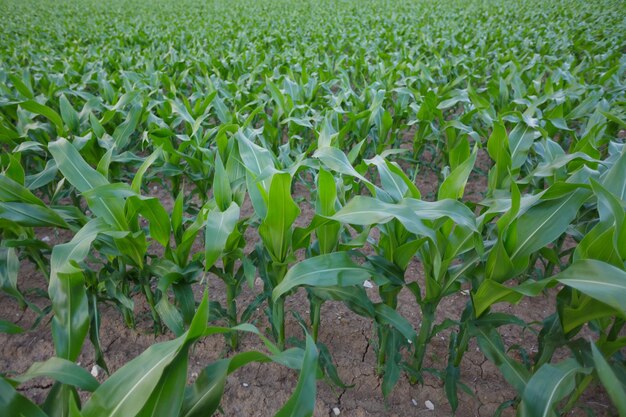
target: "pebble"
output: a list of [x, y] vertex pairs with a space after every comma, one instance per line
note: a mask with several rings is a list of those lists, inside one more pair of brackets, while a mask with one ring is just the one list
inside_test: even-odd
[[413, 399], [411, 399], [412, 404], [415, 406], [419, 405], [418, 404], [417, 400]]
[[426, 408], [429, 410], [433, 411], [435, 408], [434, 404], [429, 400], [426, 400], [425, 403]]
[[48, 236], [43, 236], [41, 240], [44, 242], [48, 242], [50, 241], [50, 237]]
[[244, 382], [243, 384], [242, 382], [242, 386], [247, 388], [248, 386], [249, 388], [249, 384]]
[[90, 372], [92, 376], [97, 378], [99, 376], [100, 372], [100, 367], [98, 365], [94, 365], [91, 370], [91, 372]]
[[334, 410], [332, 410], [335, 416], [341, 415], [340, 414], [340, 409], [336, 407], [334, 408], [332, 409]]
[[370, 289], [373, 288], [373, 284], [368, 280], [365, 280], [363, 283], [363, 287]]

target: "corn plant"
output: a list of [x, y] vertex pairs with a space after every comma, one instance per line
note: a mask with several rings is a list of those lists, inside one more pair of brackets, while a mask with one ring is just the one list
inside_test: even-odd
[[[610, 0], [562, 2], [444, 1], [400, 0], [392, 8], [384, 1], [298, 3], [290, 0], [197, 2], [60, 0], [51, 8], [30, 0], [0, 2], [0, 45], [0, 290], [21, 308], [30, 308], [38, 317], [30, 330], [2, 318], [0, 333], [21, 333], [39, 328], [49, 312], [55, 357], [20, 375], [0, 375], [0, 413], [42, 415], [209, 415], [217, 408], [227, 374], [251, 361], [273, 361], [303, 369], [294, 395], [277, 415], [311, 415], [315, 377], [324, 373], [345, 389], [322, 338], [324, 303], [337, 300], [374, 324], [375, 370], [386, 398], [405, 372], [411, 382], [422, 382], [426, 371], [440, 379], [453, 412], [458, 409], [463, 359], [473, 340], [518, 394], [508, 402], [522, 416], [566, 414], [578, 406], [589, 385], [602, 383], [618, 415], [626, 416], [624, 373], [625, 173], [624, 7]], [[75, 364], [89, 337], [99, 366], [108, 369], [99, 338], [102, 303], [114, 303], [128, 327], [137, 322], [136, 297], [144, 297], [156, 331], [173, 335], [171, 341], [155, 345], [99, 385]], [[203, 336], [224, 334], [234, 353], [209, 365], [192, 386], [185, 387], [188, 349]], [[556, 307], [537, 323], [495, 311], [494, 305], [541, 295], [553, 299]], [[292, 312], [305, 331], [301, 341], [286, 332], [285, 301], [307, 291], [309, 321]], [[35, 405], [15, 388], [37, 375], [56, 380], [44, 405]], [[537, 335], [538, 353], [506, 345], [500, 329], [507, 324]], [[429, 365], [426, 354], [436, 336], [448, 337], [447, 361], [442, 370]], [[470, 295], [461, 315], [441, 320], [441, 301], [462, 291]], [[270, 353], [237, 352], [241, 330], [260, 336]], [[27, 290], [22, 262], [33, 262], [48, 290]], [[199, 288], [218, 278], [225, 290], [197, 304]], [[257, 309], [264, 309], [271, 329], [267, 336], [249, 325]], [[247, 281], [254, 301], [242, 306], [239, 295]], [[76, 389], [93, 392], [82, 407]], [[412, 323], [403, 308], [413, 308], [419, 313]], [[257, 247], [246, 253], [249, 235]], [[152, 185], [159, 184], [165, 193], [155, 194]], [[312, 218], [300, 209], [311, 206]], [[264, 289], [255, 289], [257, 274]]]
[[[206, 336], [233, 331], [245, 331], [260, 334], [254, 326], [248, 325], [233, 328], [207, 327], [209, 305], [206, 293], [189, 327], [181, 336], [170, 341], [155, 344], [109, 377], [102, 385], [88, 372], [73, 362], [61, 357], [53, 357], [44, 362], [34, 363], [26, 373], [10, 378], [0, 378], [3, 393], [0, 409], [9, 415], [40, 416], [62, 415], [85, 416], [138, 416], [149, 415], [190, 416], [211, 415], [218, 409], [228, 375], [251, 362], [276, 362], [282, 364], [296, 364], [301, 371], [298, 384], [292, 396], [275, 415], [312, 415], [315, 398], [315, 384], [318, 352], [309, 336], [305, 351], [297, 348], [282, 352], [265, 338], [265, 344], [270, 351], [270, 355], [257, 351], [242, 352], [230, 358], [218, 360], [204, 368], [192, 385], [186, 386], [189, 350], [195, 342]], [[20, 384], [43, 375], [57, 381], [42, 409], [14, 390]], [[76, 392], [76, 387], [91, 393], [90, 397], [82, 406]]]

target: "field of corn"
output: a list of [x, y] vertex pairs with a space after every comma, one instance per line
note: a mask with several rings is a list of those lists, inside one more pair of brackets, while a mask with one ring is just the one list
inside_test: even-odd
[[626, 416], [626, 4], [620, 0], [396, 0], [174, 0], [0, 0], [0, 415], [9, 417], [258, 416]]

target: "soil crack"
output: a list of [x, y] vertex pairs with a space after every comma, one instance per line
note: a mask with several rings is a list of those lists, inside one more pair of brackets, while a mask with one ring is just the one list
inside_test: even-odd
[[361, 330], [361, 332], [364, 337], [366, 341], [366, 346], [364, 351], [362, 355], [362, 360], [363, 364], [365, 362], [365, 358], [369, 350], [370, 346], [370, 340], [365, 333], [365, 330]]
[[46, 384], [35, 384], [23, 387], [19, 387], [15, 390], [22, 392], [25, 392], [34, 389], [40, 389], [44, 390], [48, 389], [52, 387], [53, 383], [48, 383]]

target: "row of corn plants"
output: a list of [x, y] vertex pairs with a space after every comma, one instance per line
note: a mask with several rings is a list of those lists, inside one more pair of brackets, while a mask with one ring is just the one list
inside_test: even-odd
[[[3, 66], [0, 70], [0, 225], [0, 286], [6, 298], [37, 314], [36, 327], [50, 314], [55, 356], [20, 374], [0, 374], [0, 409], [6, 415], [65, 416], [211, 415], [218, 409], [227, 375], [248, 363], [273, 361], [300, 371], [294, 394], [276, 415], [313, 415], [316, 380], [324, 375], [345, 388], [320, 333], [325, 302], [337, 301], [374, 324], [375, 367], [386, 397], [403, 375], [419, 385], [427, 372], [441, 379], [453, 413], [459, 405], [464, 355], [473, 341], [518, 394], [507, 403], [521, 416], [556, 416], [574, 409], [589, 386], [602, 384], [619, 416], [626, 416], [626, 370], [624, 326], [626, 318], [626, 166], [623, 38], [625, 17], [607, 0], [565, 8], [560, 2], [509, 4], [494, 0], [442, 7], [421, 1], [402, 1], [393, 12], [382, 1], [361, 0], [361, 7], [325, 2], [314, 5], [275, 0], [252, 5], [245, 3], [158, 2], [161, 16], [177, 15], [171, 26], [149, 19], [152, 6], [137, 0], [132, 11], [118, 1], [106, 7], [92, 1], [65, 1], [55, 10], [37, 4], [5, 2], [0, 9], [13, 17], [1, 33]], [[103, 304], [115, 305], [126, 325], [135, 327], [137, 299], [145, 301], [156, 332], [172, 334], [172, 340], [154, 345], [100, 384], [75, 363], [87, 340], [94, 346], [95, 362], [108, 369], [99, 334]], [[223, 333], [231, 349], [229, 356], [208, 365], [192, 385], [186, 385], [189, 351], [196, 340]], [[500, 311], [495, 305], [539, 296], [555, 299], [555, 310], [539, 324]], [[45, 309], [23, 290], [20, 272], [23, 261], [31, 261], [46, 280]], [[22, 383], [42, 375], [56, 380], [44, 404], [36, 405], [17, 390]], [[506, 345], [499, 330], [505, 325], [536, 333], [538, 352]], [[448, 339], [447, 365], [440, 370], [426, 365], [426, 354], [435, 336]], [[471, 294], [460, 317], [441, 320], [441, 302], [465, 290]], [[240, 351], [240, 332], [257, 334], [268, 352]], [[39, 237], [41, 228], [70, 231], [70, 241], [51, 245]], [[310, 317], [288, 310], [286, 301], [305, 292]], [[420, 322], [412, 322], [399, 306], [399, 295], [409, 293]], [[263, 286], [248, 305], [241, 305], [240, 294], [259, 277]], [[201, 295], [208, 280], [222, 280], [225, 295]], [[0, 330], [9, 334], [30, 331], [2, 318]], [[303, 340], [288, 332], [288, 320], [297, 321], [306, 330]], [[264, 310], [268, 332], [256, 330], [256, 309]], [[483, 177], [480, 197], [469, 199], [467, 189]], [[169, 197], [154, 196], [151, 184], [160, 184]], [[27, 33], [30, 24], [46, 28], [39, 37]], [[411, 263], [419, 265], [420, 280], [408, 273]], [[253, 234], [256, 248], [247, 250], [247, 237]], [[76, 389], [92, 393], [83, 403]], [[25, 15], [25, 7], [35, 7], [40, 14]], [[302, 215], [307, 204], [314, 216]], [[421, 179], [432, 172], [431, 185]], [[99, 26], [116, 29], [101, 34]]]

